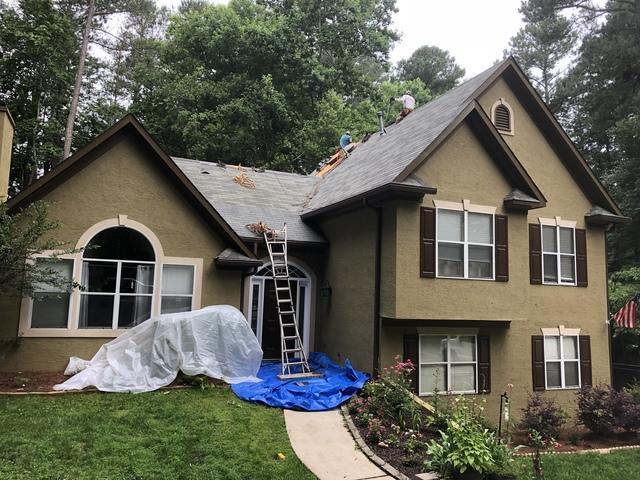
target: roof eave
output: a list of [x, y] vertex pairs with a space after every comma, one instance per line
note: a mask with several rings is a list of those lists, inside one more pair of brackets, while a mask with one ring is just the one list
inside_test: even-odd
[[391, 182], [358, 195], [324, 207], [303, 213], [300, 218], [305, 221], [320, 218], [329, 214], [333, 214], [359, 207], [363, 202], [369, 205], [378, 205], [386, 201], [399, 199], [419, 202], [428, 194], [432, 195], [437, 193], [437, 188], [430, 186], [410, 185], [398, 182]]

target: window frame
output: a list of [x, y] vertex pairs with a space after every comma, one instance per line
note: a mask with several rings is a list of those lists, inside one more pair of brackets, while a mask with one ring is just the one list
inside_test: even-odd
[[[545, 385], [545, 390], [577, 390], [581, 388], [582, 382], [580, 364], [580, 338], [579, 334], [543, 334], [543, 347], [544, 363]], [[560, 363], [560, 374], [561, 386], [548, 386], [547, 363]], [[546, 348], [546, 338], [559, 338], [560, 355], [560, 359], [549, 360], [547, 359]], [[565, 363], [577, 363], [578, 382], [578, 386], [566, 386], [565, 375]], [[575, 338], [577, 357], [576, 359], [564, 359], [564, 343], [562, 339], [566, 337], [571, 338]]]
[[[162, 278], [161, 274], [163, 265], [167, 264], [186, 265], [193, 266], [195, 279], [192, 301], [192, 309], [196, 310], [201, 307], [203, 280], [203, 258], [193, 257], [173, 257], [165, 256], [162, 246], [154, 233], [142, 223], [129, 219], [125, 214], [116, 217], [98, 222], [81, 234], [75, 246], [75, 251], [71, 254], [53, 250], [41, 252], [30, 257], [25, 261], [33, 262], [35, 258], [46, 257], [73, 260], [72, 277], [75, 282], [82, 278], [82, 261], [94, 259], [83, 259], [83, 250], [93, 237], [102, 231], [112, 227], [123, 226], [137, 231], [146, 237], [153, 247], [155, 255], [155, 266], [151, 316], [159, 315], [160, 311], [160, 296]], [[27, 296], [21, 299], [18, 336], [25, 337], [45, 337], [58, 338], [62, 337], [83, 338], [115, 338], [131, 328], [79, 328], [80, 304], [81, 292], [76, 288], [71, 291], [69, 314], [66, 328], [43, 328], [31, 327], [33, 299]], [[145, 263], [141, 261], [132, 261], [136, 263]]]
[[[40, 332], [44, 332], [52, 330], [57, 331], [65, 331], [70, 327], [72, 319], [72, 315], [73, 295], [76, 289], [74, 289], [68, 293], [69, 297], [69, 303], [67, 315], [67, 323], [66, 327], [36, 327], [32, 326], [34, 298], [29, 296], [22, 299], [21, 312], [28, 309], [28, 325], [29, 329]], [[32, 255], [28, 262], [35, 262], [39, 259], [48, 259], [55, 258], [62, 261], [71, 261], [72, 269], [71, 280], [74, 281], [75, 265], [73, 255], [64, 254], [60, 251], [46, 251], [39, 254]], [[33, 293], [52, 293], [50, 292], [35, 292]]]
[[[540, 242], [541, 264], [542, 284], [545, 285], [573, 286], [577, 286], [577, 265], [576, 242], [576, 230], [575, 226], [556, 224], [550, 224], [542, 223], [540, 227]], [[573, 243], [573, 253], [562, 253], [560, 250], [560, 229], [566, 229], [571, 230]], [[573, 258], [573, 282], [562, 281], [561, 270], [561, 257], [569, 257]], [[545, 281], [545, 256], [554, 256], [556, 259], [556, 275], [557, 281]], [[554, 252], [545, 251], [544, 238], [544, 228], [555, 228], [555, 238], [557, 250]]]
[[[190, 308], [193, 310], [195, 309], [195, 295], [197, 283], [197, 269], [196, 265], [187, 262], [183, 263], [178, 263], [164, 262], [161, 266], [160, 282], [159, 287], [159, 299], [158, 312], [162, 315], [162, 299], [165, 297], [189, 297], [191, 300]], [[193, 272], [192, 283], [192, 294], [179, 294], [163, 293], [162, 287], [164, 275], [164, 270], [166, 266], [191, 267]]]
[[[435, 274], [436, 278], [463, 280], [495, 281], [495, 263], [496, 249], [495, 245], [496, 241], [495, 234], [495, 209], [491, 207], [485, 208], [470, 209], [466, 208], [451, 208], [453, 205], [442, 202], [436, 203], [435, 222], [436, 227], [435, 238]], [[439, 270], [440, 256], [439, 258], [440, 243], [459, 245], [463, 245], [463, 276], [451, 276], [441, 275]], [[439, 240], [439, 216], [441, 210], [459, 212], [463, 213], [463, 229], [464, 237], [463, 241], [443, 240]], [[469, 246], [491, 247], [491, 277], [469, 277]], [[492, 243], [486, 244], [475, 242], [469, 242], [468, 237], [468, 213], [475, 214], [487, 215], [491, 217], [491, 224], [490, 228]]]
[[[478, 381], [478, 335], [475, 333], [448, 334], [444, 333], [428, 333], [426, 334], [419, 334], [418, 343], [418, 396], [433, 396], [435, 392], [424, 392], [422, 386], [422, 376], [421, 374], [422, 366], [435, 365], [446, 366], [447, 375], [446, 377], [445, 390], [437, 393], [454, 395], [465, 394], [479, 394]], [[421, 358], [422, 348], [422, 337], [446, 337], [447, 343], [446, 358], [446, 362], [423, 362]], [[459, 391], [447, 390], [451, 384], [451, 367], [457, 365], [473, 365], [474, 369], [474, 376], [475, 390]], [[452, 362], [450, 352], [450, 339], [454, 337], [474, 337], [474, 356], [475, 360], [472, 362]]]

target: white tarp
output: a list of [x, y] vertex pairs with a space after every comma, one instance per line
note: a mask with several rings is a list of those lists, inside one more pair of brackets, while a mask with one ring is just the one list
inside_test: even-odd
[[[54, 390], [78, 390], [92, 385], [102, 391], [117, 392], [143, 392], [155, 390], [172, 382], [180, 370], [188, 375], [202, 374], [231, 383], [260, 380], [256, 377], [262, 361], [262, 349], [243, 314], [235, 307], [225, 305], [208, 307], [195, 311], [162, 315], [152, 318], [129, 330], [100, 348], [87, 367], [63, 383], [53, 386]], [[75, 359], [75, 365], [82, 364]]]

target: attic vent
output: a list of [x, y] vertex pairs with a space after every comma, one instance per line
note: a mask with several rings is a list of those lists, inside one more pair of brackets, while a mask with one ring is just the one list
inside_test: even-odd
[[492, 110], [492, 116], [493, 122], [497, 129], [502, 133], [513, 134], [513, 122], [512, 111], [509, 105], [501, 99], [495, 103]]

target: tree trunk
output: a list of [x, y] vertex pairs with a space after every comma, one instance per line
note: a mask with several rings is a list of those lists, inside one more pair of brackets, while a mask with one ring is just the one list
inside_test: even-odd
[[76, 74], [74, 88], [69, 111], [65, 134], [62, 160], [66, 159], [70, 154], [74, 125], [77, 113], [78, 104], [84, 73], [89, 40], [93, 18], [95, 13], [95, 0], [90, 0], [87, 12], [87, 16], [84, 30], [82, 43], [80, 51], [78, 67]]

